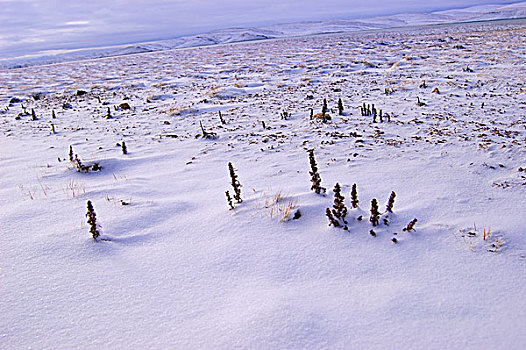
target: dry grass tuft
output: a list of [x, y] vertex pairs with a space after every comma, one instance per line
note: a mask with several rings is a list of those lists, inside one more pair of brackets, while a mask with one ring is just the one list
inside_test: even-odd
[[299, 218], [298, 201], [292, 197], [284, 195], [281, 191], [279, 191], [273, 195], [268, 196], [264, 192], [262, 195], [263, 203], [262, 208], [268, 210], [269, 216], [271, 220], [275, 219], [281, 222], [286, 222], [290, 220]]
[[70, 194], [71, 194], [72, 198], [75, 198], [81, 195], [86, 193], [85, 186], [85, 185], [78, 182], [74, 179], [72, 179], [66, 184], [65, 189], [65, 193]]

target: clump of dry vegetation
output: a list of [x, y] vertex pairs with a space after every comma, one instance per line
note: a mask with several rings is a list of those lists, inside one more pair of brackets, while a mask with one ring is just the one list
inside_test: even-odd
[[380, 215], [378, 209], [378, 203], [376, 199], [374, 197], [371, 202], [371, 208], [370, 213], [371, 211], [370, 222], [371, 222], [373, 226], [377, 226], [379, 222], [379, 219]]
[[200, 120], [201, 135], [198, 135], [206, 139], [216, 139], [218, 138], [217, 133], [213, 132], [209, 132], [205, 130], [201, 121]]
[[226, 191], [225, 192], [225, 193], [228, 205], [229, 205], [230, 210], [234, 209], [235, 208], [233, 204], [231, 196], [228, 190]]
[[393, 191], [392, 191], [387, 204], [386, 208], [386, 212], [393, 213], [393, 208], [396, 195], [397, 194]]
[[337, 182], [333, 190], [334, 194], [334, 200], [333, 209], [331, 210], [327, 207], [326, 214], [329, 220], [329, 227], [331, 224], [336, 227], [343, 227], [344, 230], [348, 230], [348, 225], [347, 227], [348, 222], [346, 221], [347, 209], [344, 202], [345, 198], [341, 193], [341, 186]]
[[78, 154], [74, 154], [72, 146], [70, 144], [69, 151], [69, 155], [68, 153], [69, 160], [73, 166], [77, 171], [77, 172], [81, 172], [86, 173], [92, 171], [98, 171], [102, 170], [102, 167], [96, 162], [93, 163], [88, 165], [82, 163], [82, 162], [78, 156]]
[[88, 223], [90, 227], [90, 231], [89, 231], [92, 235], [94, 241], [98, 241], [99, 235], [100, 237], [100, 233], [98, 230], [98, 226], [96, 220], [96, 215], [91, 201], [89, 199], [87, 202], [87, 211], [86, 215], [88, 219], [87, 218], [87, 223]]
[[314, 150], [310, 149], [312, 150], [307, 151], [309, 152], [309, 159], [311, 170], [310, 172], [312, 185], [311, 188], [314, 192], [318, 194], [325, 193], [326, 189], [325, 188], [321, 186], [321, 178], [318, 172], [318, 169], [314, 155]]
[[264, 203], [264, 208], [268, 209], [271, 220], [275, 218], [282, 222], [286, 222], [290, 220], [296, 220], [301, 217], [301, 213], [298, 207], [298, 203], [295, 199], [288, 196], [284, 196], [281, 191], [266, 199]]
[[351, 208], [355, 209], [358, 208], [359, 200], [358, 201], [357, 190], [357, 185], [355, 184], [353, 184], [351, 191]]
[[[228, 165], [229, 173], [231, 181], [231, 185], [233, 188], [234, 193], [233, 197], [236, 201], [238, 204], [243, 202], [241, 201], [243, 201], [241, 197], [241, 187], [242, 187], [238, 179], [238, 177], [231, 162], [229, 162]], [[227, 201], [230, 196], [229, 192], [227, 191], [226, 190], [227, 196]]]
[[408, 224], [404, 229], [403, 227], [403, 231], [414, 231], [414, 227], [418, 220], [416, 218], [414, 219], [408, 223]]

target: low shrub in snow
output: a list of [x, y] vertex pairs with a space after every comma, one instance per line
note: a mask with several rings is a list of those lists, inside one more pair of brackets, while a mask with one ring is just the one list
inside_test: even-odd
[[234, 168], [231, 162], [229, 162], [228, 165], [229, 173], [231, 180], [231, 185], [233, 188], [234, 193], [233, 197], [237, 202], [238, 204], [242, 202], [241, 193], [241, 187], [242, 187], [235, 172]]
[[90, 230], [89, 232], [91, 233], [94, 240], [97, 241], [100, 234], [98, 230], [98, 226], [96, 222], [96, 216], [92, 203], [88, 199], [87, 204], [87, 211], [86, 215], [88, 219], [87, 218], [87, 222], [90, 226]]
[[321, 178], [318, 172], [316, 161], [314, 157], [314, 150], [310, 149], [312, 150], [307, 151], [309, 152], [309, 158], [311, 170], [310, 172], [312, 185], [311, 188], [314, 192], [318, 194], [325, 193], [326, 189], [325, 188], [321, 186]]

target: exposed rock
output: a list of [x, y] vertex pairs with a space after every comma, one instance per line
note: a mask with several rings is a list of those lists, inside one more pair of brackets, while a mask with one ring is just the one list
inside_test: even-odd
[[131, 108], [129, 104], [127, 103], [123, 103], [119, 104], [118, 108], [124, 110], [130, 110]]

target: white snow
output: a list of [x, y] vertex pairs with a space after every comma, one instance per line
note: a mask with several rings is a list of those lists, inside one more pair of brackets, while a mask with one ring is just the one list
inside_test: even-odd
[[[183, 49], [0, 71], [0, 209], [2, 244], [0, 259], [0, 349], [301, 349], [523, 349], [526, 343], [526, 160], [526, 118], [525, 19], [506, 22], [463, 24], [318, 36]], [[356, 182], [360, 209], [348, 209], [349, 231], [328, 226], [325, 210], [333, 204], [332, 187], [339, 181], [346, 204], [350, 208], [350, 188]], [[376, 197], [382, 212], [392, 190], [397, 196], [389, 222], [374, 228], [369, 221], [370, 202]], [[243, 202], [229, 211], [224, 191], [231, 190], [227, 164], [232, 161], [241, 182]], [[326, 196], [312, 193], [307, 150], [313, 148]], [[86, 201], [92, 201], [104, 239], [94, 243], [86, 223]], [[68, 159], [69, 145], [85, 164], [100, 163], [101, 172], [78, 173]], [[391, 122], [376, 122], [360, 113], [361, 103], [372, 104], [391, 116]], [[319, 113], [325, 97], [332, 120], [326, 123], [309, 118], [310, 108]], [[283, 221], [279, 211], [292, 201], [302, 217]], [[216, 139], [202, 138], [199, 121]], [[413, 218], [418, 218], [414, 231], [401, 231]], [[344, 115], [338, 115], [337, 98], [343, 99]], [[123, 155], [118, 144], [125, 140], [129, 154]], [[125, 101], [132, 110], [114, 108]], [[37, 121], [22, 112], [35, 110]], [[279, 116], [285, 111], [291, 114], [286, 121]], [[219, 123], [219, 110], [227, 124]]]

